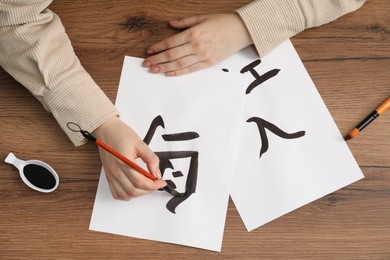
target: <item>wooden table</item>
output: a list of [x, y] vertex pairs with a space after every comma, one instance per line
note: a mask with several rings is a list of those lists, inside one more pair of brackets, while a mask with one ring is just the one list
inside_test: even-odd
[[[359, 136], [348, 143], [366, 178], [294, 211], [251, 232], [247, 232], [232, 202], [229, 203], [224, 239], [221, 253], [103, 233], [88, 231], [101, 165], [96, 147], [91, 143], [75, 149], [55, 121], [29, 93], [8, 74], [0, 69], [0, 259], [96, 259], [267, 259], [303, 258], [312, 259], [390, 259], [390, 112], [385, 114]], [[390, 94], [390, 2], [386, 0], [370, 0], [359, 10], [322, 27], [305, 31], [292, 39], [293, 43], [343, 135], [347, 133]], [[124, 55], [144, 57], [144, 50], [150, 45], [176, 32], [165, 24], [170, 19], [205, 13], [230, 12], [251, 1], [238, 0], [212, 1], [181, 1], [109, 0], [77, 1], [64, 0], [55, 2], [49, 7], [60, 16], [78, 55], [84, 66], [114, 103]], [[53, 194], [42, 194], [29, 189], [23, 184], [14, 168], [2, 161], [10, 150], [23, 159], [36, 158], [50, 163], [60, 174], [61, 184]], [[126, 22], [135, 23], [131, 29], [123, 27]]]

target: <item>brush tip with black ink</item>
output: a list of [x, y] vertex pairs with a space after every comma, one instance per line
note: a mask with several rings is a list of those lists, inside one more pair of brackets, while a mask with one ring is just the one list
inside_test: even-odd
[[355, 128], [349, 132], [345, 137], [344, 140], [349, 140], [353, 138], [359, 134], [360, 133], [359, 129]]
[[357, 135], [367, 126], [371, 123], [382, 114], [387, 110], [390, 108], [390, 97], [389, 97], [381, 104], [369, 115], [352, 130], [351, 130], [345, 138], [345, 140], [348, 140], [353, 138]]
[[175, 197], [182, 197], [186, 194], [185, 193], [181, 193], [179, 192], [169, 185], [166, 186], [162, 188], [162, 189], [167, 192], [174, 196]]
[[359, 129], [355, 128], [349, 132], [345, 137], [344, 139], [347, 140], [349, 140], [355, 137], [360, 133]]

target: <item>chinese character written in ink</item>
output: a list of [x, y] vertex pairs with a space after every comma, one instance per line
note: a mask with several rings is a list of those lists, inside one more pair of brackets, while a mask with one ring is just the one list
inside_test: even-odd
[[[285, 132], [275, 125], [261, 118], [257, 117], [252, 117], [247, 120], [247, 122], [254, 122], [257, 124], [260, 135], [262, 145], [261, 146], [259, 158], [268, 150], [269, 144], [267, 134], [265, 129], [267, 129], [276, 135], [282, 138], [288, 139], [292, 139], [301, 137], [305, 135], [305, 131], [301, 131], [294, 133], [289, 134]], [[248, 94], [256, 87], [268, 80], [276, 76], [280, 71], [280, 69], [274, 69], [269, 71], [265, 73], [260, 76], [255, 69], [262, 61], [258, 59], [247, 65], [242, 68], [240, 72], [245, 73], [249, 71], [255, 79], [248, 87], [245, 94]]]
[[255, 67], [259, 65], [262, 61], [259, 59], [245, 66], [241, 69], [240, 73], [245, 73], [249, 71], [255, 78], [255, 80], [248, 86], [246, 90], [246, 94], [249, 94], [253, 89], [271, 78], [276, 76], [279, 73], [280, 69], [274, 69], [267, 72], [260, 76], [255, 69]]
[[269, 144], [267, 136], [265, 129], [267, 129], [276, 135], [282, 138], [287, 139], [293, 139], [301, 137], [305, 135], [305, 131], [301, 131], [293, 133], [287, 133], [282, 130], [275, 125], [261, 118], [257, 117], [252, 117], [246, 121], [249, 122], [254, 122], [257, 124], [260, 135], [262, 145], [261, 146], [259, 158], [268, 150]]
[[[190, 164], [187, 176], [185, 187], [185, 192], [184, 196], [180, 197], [174, 197], [170, 199], [166, 205], [166, 207], [170, 212], [175, 213], [176, 207], [192, 195], [196, 190], [197, 179], [198, 169], [198, 152], [196, 151], [186, 150], [188, 151], [163, 151], [155, 152], [160, 160], [160, 170], [163, 176], [166, 169], [170, 169], [174, 170], [173, 163], [172, 165], [171, 160], [183, 158], [190, 158]], [[182, 133], [166, 134], [162, 135], [163, 140], [168, 142], [171, 141], [185, 141], [195, 139], [199, 137], [199, 134], [195, 132], [180, 132]], [[153, 120], [147, 133], [143, 141], [149, 145], [153, 137], [156, 130], [159, 126], [165, 129], [164, 121], [160, 115]], [[183, 173], [180, 171], [173, 171], [172, 174], [173, 178], [182, 177]], [[170, 187], [177, 188], [173, 180], [164, 180], [172, 186]]]
[[[268, 151], [269, 145], [267, 134], [265, 129], [267, 129], [276, 135], [282, 138], [287, 139], [292, 139], [299, 138], [305, 135], [305, 131], [300, 131], [293, 133], [287, 133], [285, 132], [275, 125], [261, 118], [257, 117], [252, 117], [247, 120], [247, 122], [256, 122], [259, 132], [261, 141], [261, 145], [259, 158]], [[273, 69], [265, 73], [260, 76], [255, 69], [261, 62], [260, 58], [243, 67], [240, 72], [243, 74], [249, 71], [255, 79], [246, 89], [246, 94], [249, 94], [255, 88], [266, 81], [276, 76], [280, 71], [280, 69]], [[223, 72], [228, 72], [230, 71], [224, 67]]]

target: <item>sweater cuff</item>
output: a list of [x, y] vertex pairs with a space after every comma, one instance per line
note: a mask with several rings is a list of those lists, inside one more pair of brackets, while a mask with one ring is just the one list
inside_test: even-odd
[[92, 132], [105, 121], [114, 116], [118, 116], [119, 113], [113, 104], [104, 93], [97, 85], [87, 72], [86, 72], [68, 81], [63, 83], [45, 95], [44, 100], [45, 107], [54, 117], [60, 126], [75, 146], [79, 146], [84, 144], [88, 141], [80, 133], [71, 131], [67, 126], [67, 123], [72, 122], [77, 124], [84, 130]]
[[298, 5], [295, 1], [275, 0], [259, 0], [251, 3], [237, 10], [236, 10], [246, 26], [255, 46], [259, 56], [262, 57], [276, 47], [281, 43], [305, 29], [305, 25], [304, 18]]

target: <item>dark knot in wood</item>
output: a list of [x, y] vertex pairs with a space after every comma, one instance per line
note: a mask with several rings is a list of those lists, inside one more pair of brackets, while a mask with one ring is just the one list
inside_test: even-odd
[[368, 26], [368, 30], [371, 32], [384, 35], [385, 33], [386, 35], [386, 32], [384, 28], [379, 24], [372, 24]]
[[146, 30], [150, 32], [152, 32], [152, 24], [147, 21], [143, 16], [133, 16], [129, 18], [128, 18], [126, 22], [122, 24], [120, 24], [122, 29], [124, 29], [130, 31], [141, 31]]
[[338, 199], [335, 195], [332, 195], [328, 196], [328, 201], [330, 205], [334, 205], [338, 203]]

